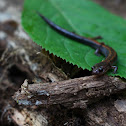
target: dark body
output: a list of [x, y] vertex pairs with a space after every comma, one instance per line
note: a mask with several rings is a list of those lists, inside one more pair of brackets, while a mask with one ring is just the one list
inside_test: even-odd
[[114, 69], [114, 72], [112, 73], [116, 73], [117, 69], [117, 67], [116, 66], [112, 66], [115, 62], [117, 59], [117, 55], [116, 51], [112, 48], [108, 46], [103, 43], [99, 43], [98, 41], [91, 39], [81, 36], [78, 35], [72, 32], [70, 32], [60, 27], [52, 22], [41, 14], [39, 13], [37, 14], [53, 29], [59, 33], [69, 38], [77, 41], [86, 45], [90, 46], [95, 49], [96, 49], [96, 54], [100, 54], [99, 53], [103, 54], [106, 58], [105, 60], [99, 63], [95, 64], [92, 68], [92, 74], [98, 75], [102, 75], [108, 71], [110, 69]]

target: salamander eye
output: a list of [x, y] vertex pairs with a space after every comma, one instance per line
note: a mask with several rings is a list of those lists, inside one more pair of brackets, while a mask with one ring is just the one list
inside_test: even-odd
[[103, 67], [99, 67], [99, 72], [103, 72]]

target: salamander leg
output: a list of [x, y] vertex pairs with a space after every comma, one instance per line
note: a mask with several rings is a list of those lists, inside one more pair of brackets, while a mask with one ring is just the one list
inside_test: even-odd
[[103, 39], [101, 36], [97, 36], [92, 38], [90, 38], [94, 40]]
[[99, 47], [96, 49], [95, 54], [95, 55], [100, 56], [101, 54], [100, 53], [100, 49], [102, 46], [103, 45], [104, 45], [103, 41], [100, 46], [99, 44]]
[[100, 56], [101, 56], [100, 52], [100, 48], [97, 48], [95, 52], [95, 55]]
[[117, 72], [118, 68], [117, 66], [111, 66], [112, 69], [114, 69], [113, 74], [115, 74]]

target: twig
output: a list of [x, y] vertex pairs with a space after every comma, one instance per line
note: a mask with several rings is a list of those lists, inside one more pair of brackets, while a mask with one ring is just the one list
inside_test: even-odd
[[121, 80], [116, 77], [100, 76], [102, 77], [90, 76], [88, 77], [84, 77], [67, 80], [58, 82], [51, 83], [35, 84], [27, 84], [27, 82], [25, 81], [21, 88], [21, 90], [15, 93], [16, 94], [12, 97], [21, 105], [38, 105], [45, 106], [57, 104], [61, 104], [67, 107], [72, 108], [84, 108], [87, 106], [86, 105], [90, 104], [95, 101], [104, 97], [104, 96], [108, 96], [111, 94], [113, 94], [123, 90], [126, 89], [126, 83], [121, 81]]

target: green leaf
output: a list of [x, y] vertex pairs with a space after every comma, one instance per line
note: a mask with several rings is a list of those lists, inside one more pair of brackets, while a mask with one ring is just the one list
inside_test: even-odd
[[[75, 64], [79, 67], [85, 69], [91, 70], [91, 66], [92, 66], [97, 63], [104, 59], [104, 56], [98, 57], [94, 54], [95, 50], [90, 47], [69, 39], [59, 34], [53, 30], [37, 15], [36, 11], [40, 12], [41, 13], [56, 24], [72, 32], [74, 32], [82, 36], [91, 37], [102, 36], [104, 40], [99, 40], [100, 43], [100, 41], [110, 46], [116, 50], [118, 55], [118, 60], [116, 64], [118, 66], [118, 70], [116, 75], [118, 75], [122, 77], [126, 77], [126, 25], [126, 21], [123, 19], [119, 17], [112, 14], [106, 10], [90, 0], [78, 0], [80, 1], [74, 0], [25, 0], [24, 8], [22, 16], [22, 24], [25, 30], [33, 40], [51, 53], [58, 56], [75, 65]], [[114, 76], [111, 72], [111, 71], [107, 73], [110, 74]]]

